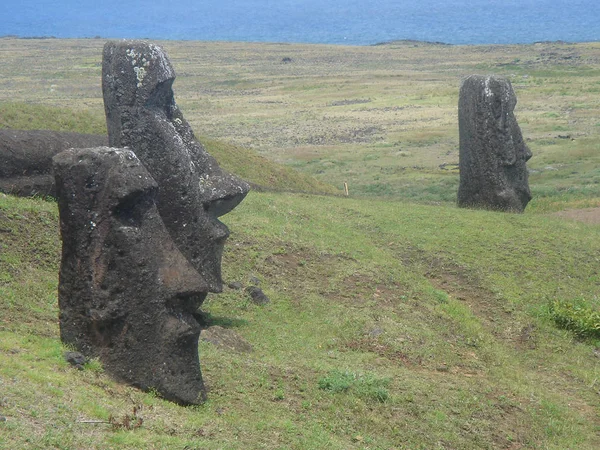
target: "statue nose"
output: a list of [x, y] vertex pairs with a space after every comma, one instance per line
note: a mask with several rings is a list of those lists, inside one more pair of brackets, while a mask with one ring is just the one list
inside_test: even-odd
[[224, 171], [219, 170], [207, 173], [201, 175], [199, 183], [201, 194], [202, 202], [207, 213], [213, 217], [219, 217], [224, 215], [231, 211], [242, 201], [249, 191], [250, 187], [246, 182]]
[[197, 296], [201, 296], [209, 291], [209, 286], [176, 247], [169, 238], [168, 242], [164, 242], [161, 249], [162, 255], [162, 260], [158, 272], [158, 276], [162, 284], [168, 291], [170, 295], [182, 298], [191, 298]]

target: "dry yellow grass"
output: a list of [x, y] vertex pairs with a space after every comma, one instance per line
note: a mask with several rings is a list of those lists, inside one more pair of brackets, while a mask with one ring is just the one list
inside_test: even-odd
[[[584, 141], [588, 154], [595, 154], [598, 147], [586, 144], [600, 141], [600, 43], [566, 44], [553, 43], [501, 46], [451, 46], [404, 42], [362, 47], [323, 45], [174, 41], [160, 42], [169, 54], [178, 76], [175, 86], [176, 98], [197, 134], [251, 148], [272, 159], [298, 168], [340, 187], [345, 180], [359, 193], [384, 194], [379, 188], [389, 188], [389, 194], [401, 196], [407, 182], [414, 189], [422, 182], [416, 181], [435, 172], [441, 176], [439, 165], [458, 162], [457, 100], [461, 78], [472, 73], [494, 73], [506, 75], [512, 82], [518, 97], [516, 115], [534, 155], [529, 166], [534, 169], [532, 184], [546, 184], [546, 178], [556, 176], [543, 172], [559, 156], [582, 150], [560, 135]], [[102, 40], [23, 40], [0, 38], [1, 75], [0, 98], [54, 105], [89, 111], [103, 115], [100, 81]], [[596, 174], [596, 161], [589, 161], [587, 172]]]

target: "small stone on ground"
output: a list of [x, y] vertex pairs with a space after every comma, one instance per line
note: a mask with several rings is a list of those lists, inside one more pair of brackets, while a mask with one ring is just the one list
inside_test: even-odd
[[238, 290], [242, 289], [243, 286], [241, 282], [237, 281], [227, 284], [229, 288], [234, 290]]
[[80, 370], [83, 370], [84, 366], [87, 361], [87, 358], [82, 354], [78, 352], [66, 352], [64, 355], [66, 361], [72, 365], [76, 368]]
[[250, 297], [252, 302], [258, 305], [262, 305], [265, 304], [270, 303], [270, 300], [264, 293], [261, 289], [255, 286], [249, 286], [246, 290]]

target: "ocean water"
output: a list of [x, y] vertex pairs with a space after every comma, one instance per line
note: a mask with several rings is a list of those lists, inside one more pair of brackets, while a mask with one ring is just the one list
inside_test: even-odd
[[496, 44], [562, 40], [574, 42], [600, 41], [600, 0], [172, 0], [0, 0], [0, 35], [16, 35], [22, 37], [52, 36], [60, 38], [79, 37], [131, 38], [319, 43], [365, 45], [399, 39], [410, 39], [460, 44]]

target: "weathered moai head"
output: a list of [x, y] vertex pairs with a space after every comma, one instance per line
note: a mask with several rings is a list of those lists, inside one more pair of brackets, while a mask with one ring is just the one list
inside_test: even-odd
[[108, 141], [107, 136], [52, 131], [48, 130], [26, 130], [0, 129], [0, 192], [21, 196], [48, 195], [55, 196], [54, 178], [51, 172], [52, 157], [61, 151], [71, 148], [85, 148], [106, 145]]
[[249, 187], [246, 183], [223, 171], [215, 160], [196, 139], [190, 126], [175, 103], [172, 89], [175, 73], [165, 53], [159, 46], [141, 41], [112, 41], [105, 44], [103, 56], [102, 83], [110, 146], [127, 147], [133, 150], [158, 184], [157, 206], [166, 226], [181, 252], [190, 260], [212, 292], [222, 291], [221, 268], [221, 257], [224, 243], [228, 235], [228, 229], [216, 218], [232, 210], [247, 194]]
[[205, 396], [199, 363], [198, 342], [200, 327], [193, 315], [205, 297], [209, 286], [180, 252], [171, 238], [160, 216], [155, 203], [157, 184], [131, 150], [104, 147], [85, 149], [69, 149], [53, 157], [63, 245], [59, 282], [60, 338], [87, 356], [100, 358], [106, 371], [117, 379], [145, 389], [154, 389], [166, 398], [181, 404], [196, 404], [204, 400]]
[[522, 212], [531, 199], [526, 162], [532, 155], [524, 141], [513, 111], [516, 105], [516, 97], [510, 82], [504, 77], [471, 75], [461, 85], [458, 111], [459, 119], [460, 151], [459, 155], [460, 175], [460, 183], [458, 193], [458, 206], [516, 212]]

